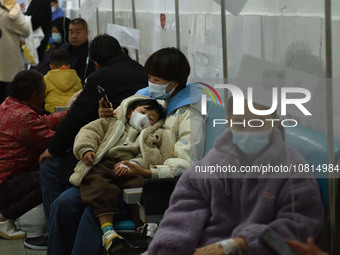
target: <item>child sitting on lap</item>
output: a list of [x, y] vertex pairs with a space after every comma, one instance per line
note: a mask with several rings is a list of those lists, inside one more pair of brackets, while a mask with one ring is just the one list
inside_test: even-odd
[[103, 233], [103, 245], [107, 252], [111, 254], [123, 247], [124, 239], [113, 230], [113, 214], [116, 210], [118, 197], [122, 190], [126, 188], [131, 188], [142, 187], [144, 182], [144, 178], [151, 178], [150, 166], [161, 164], [168, 158], [172, 156], [173, 152], [168, 148], [172, 148], [171, 144], [165, 132], [160, 128], [163, 123], [164, 112], [162, 107], [154, 100], [144, 96], [132, 96], [123, 101], [116, 111], [117, 118], [108, 118], [96, 120], [88, 124], [81, 129], [75, 139], [74, 148], [74, 154], [80, 160], [75, 169], [75, 173], [70, 178], [70, 182], [76, 186], [80, 186], [80, 191], [82, 202], [93, 205], [94, 211], [94, 215], [99, 219]]

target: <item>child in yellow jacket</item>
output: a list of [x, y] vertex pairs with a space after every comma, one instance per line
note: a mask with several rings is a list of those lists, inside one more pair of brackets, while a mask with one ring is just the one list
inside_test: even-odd
[[52, 113], [55, 112], [55, 106], [66, 106], [70, 98], [78, 91], [82, 88], [82, 83], [75, 70], [68, 68], [70, 67], [69, 60], [69, 55], [66, 49], [57, 49], [52, 52], [50, 60], [50, 66], [51, 70], [44, 76], [46, 87], [45, 110]]

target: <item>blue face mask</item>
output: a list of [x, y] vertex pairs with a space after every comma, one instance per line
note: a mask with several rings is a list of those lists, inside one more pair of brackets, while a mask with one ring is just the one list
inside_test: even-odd
[[265, 148], [269, 143], [268, 134], [270, 133], [271, 129], [267, 130], [261, 131], [239, 131], [231, 130], [233, 135], [233, 143], [238, 146], [238, 148], [246, 154], [251, 155], [251, 154], [255, 154], [259, 152]]
[[54, 13], [56, 11], [56, 7], [52, 6], [51, 8], [51, 12]]
[[53, 42], [58, 44], [62, 43], [62, 37], [60, 33], [52, 33], [52, 40], [55, 41]]
[[175, 86], [171, 91], [167, 92], [166, 91], [167, 86], [171, 84], [173, 82], [171, 81], [166, 84], [162, 85], [161, 85], [149, 82], [148, 81], [149, 87], [148, 86], [149, 92], [152, 98], [157, 99], [168, 99], [172, 94], [175, 89]]

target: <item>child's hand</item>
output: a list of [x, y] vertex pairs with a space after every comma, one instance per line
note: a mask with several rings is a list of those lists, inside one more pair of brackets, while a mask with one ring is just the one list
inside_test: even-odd
[[116, 164], [113, 170], [114, 174], [118, 176], [121, 176], [127, 174], [129, 171], [129, 167], [125, 164], [124, 164], [121, 162], [120, 162]]
[[132, 163], [128, 161], [123, 161], [119, 163], [121, 163], [125, 165], [129, 168], [128, 174], [137, 174], [143, 176], [145, 178], [151, 178], [151, 170], [142, 168], [142, 167], [134, 163]]
[[121, 161], [115, 165], [115, 167], [113, 170], [116, 175], [119, 176], [127, 174], [137, 174], [142, 176], [145, 178], [151, 178], [152, 174], [150, 169], [145, 169], [136, 164], [132, 163], [128, 161]]
[[98, 156], [94, 153], [96, 152], [90, 151], [86, 152], [83, 156], [83, 159], [82, 159], [87, 166], [93, 166], [94, 164], [94, 162], [97, 157]]

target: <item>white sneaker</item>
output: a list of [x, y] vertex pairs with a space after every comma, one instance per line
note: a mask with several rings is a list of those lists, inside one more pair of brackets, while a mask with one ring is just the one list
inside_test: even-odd
[[0, 236], [3, 238], [10, 240], [18, 239], [22, 239], [26, 237], [26, 233], [24, 231], [18, 230], [17, 229], [13, 221], [9, 220], [4, 221], [0, 222]]

